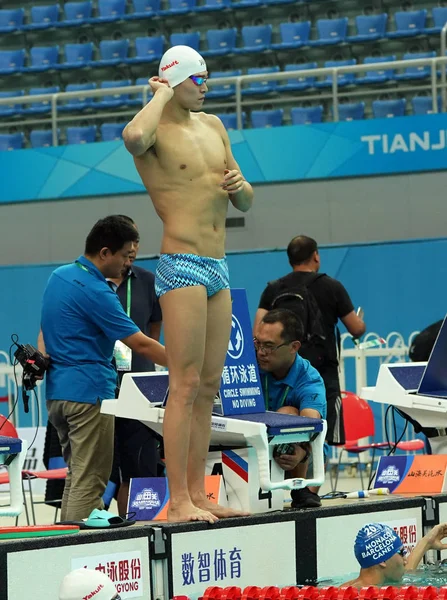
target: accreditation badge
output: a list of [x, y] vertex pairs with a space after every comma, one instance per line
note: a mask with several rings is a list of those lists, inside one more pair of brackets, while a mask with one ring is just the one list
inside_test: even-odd
[[116, 362], [116, 367], [118, 371], [131, 371], [132, 354], [132, 350], [122, 342], [118, 340], [116, 341], [113, 354]]

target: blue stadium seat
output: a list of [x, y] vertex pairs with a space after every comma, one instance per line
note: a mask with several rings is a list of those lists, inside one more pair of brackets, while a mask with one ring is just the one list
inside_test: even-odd
[[406, 99], [397, 99], [395, 100], [377, 100], [372, 102], [372, 107], [374, 118], [389, 118], [402, 116], [406, 115], [405, 114]]
[[[23, 105], [23, 113], [30, 114], [41, 114], [45, 113], [50, 112], [51, 108], [51, 100], [46, 100]], [[29, 91], [29, 96], [48, 94], [54, 94], [59, 92], [60, 90], [59, 86], [50, 86], [48, 87], [31, 88]]]
[[155, 37], [139, 37], [135, 38], [135, 46], [136, 54], [134, 57], [128, 58], [124, 61], [128, 64], [133, 64], [157, 61], [162, 57], [163, 53], [165, 40], [164, 36], [157, 36]]
[[[58, 107], [58, 111], [64, 112], [79, 111], [86, 109], [91, 108], [95, 105], [96, 99], [93, 97], [74, 97], [69, 99], [63, 104]], [[97, 88], [96, 83], [88, 82], [89, 83], [75, 84], [68, 84], [65, 89], [66, 92], [74, 92], [92, 90]]]
[[122, 140], [122, 132], [128, 122], [123, 123], [106, 123], [102, 124], [100, 128], [101, 136], [101, 141], [111, 141]]
[[66, 131], [67, 143], [70, 144], [82, 144], [95, 142], [96, 136], [96, 126], [79, 126], [67, 127]]
[[0, 10], [0, 33], [9, 33], [22, 28], [24, 19], [24, 11], [23, 7], [18, 9], [6, 9]]
[[263, 52], [268, 49], [270, 49], [272, 33], [272, 25], [257, 25], [253, 26], [244, 26], [241, 31], [244, 44], [244, 46], [240, 48], [236, 48], [235, 52], [240, 54], [249, 53], [256, 53]]
[[263, 4], [268, 5], [275, 5], [288, 4], [292, 4], [296, 3], [296, 0], [263, 0]]
[[[422, 79], [430, 77], [431, 69], [429, 64], [425, 66], [415, 66], [406, 68], [404, 73], [398, 74], [395, 75], [395, 79], [401, 81], [411, 80], [418, 79]], [[415, 60], [421, 58], [431, 58], [437, 56], [435, 51], [430, 52], [414, 53], [405, 53], [403, 56], [403, 60]]]
[[310, 41], [309, 44], [313, 46], [319, 46], [343, 43], [346, 39], [348, 23], [348, 17], [341, 17], [343, 18], [331, 19], [319, 19], [316, 23], [319, 39]]
[[[227, 98], [232, 97], [235, 93], [235, 84], [229, 84], [212, 85], [206, 95], [207, 98]], [[212, 72], [212, 80], [225, 77], [229, 77], [238, 76], [242, 75], [242, 70], [232, 70], [230, 71]]]
[[[338, 86], [341, 87], [348, 85], [355, 84], [356, 80], [356, 73], [345, 73], [338, 76]], [[347, 60], [325, 61], [324, 66], [329, 68], [334, 67], [349, 66], [354, 65], [357, 63], [356, 59], [345, 59]], [[314, 86], [322, 88], [332, 86], [332, 75], [327, 75], [326, 79], [322, 81], [317, 81]]]
[[[0, 117], [7, 117], [16, 116], [22, 114], [22, 109], [23, 105], [19, 104], [11, 104], [6, 105], [2, 104], [4, 105], [0, 105]], [[0, 98], [10, 98], [22, 96], [24, 95], [24, 90], [16, 90], [14, 91], [0, 91]]]
[[351, 103], [341, 103], [338, 105], [339, 115], [339, 121], [363, 120], [365, 116], [365, 102], [353, 102]]
[[[221, 120], [227, 130], [237, 130], [237, 113], [233, 112], [235, 113], [230, 113], [216, 114]], [[246, 114], [244, 111], [242, 114], [242, 126], [244, 129], [246, 122]]]
[[200, 39], [200, 32], [192, 32], [188, 33], [175, 33], [171, 34], [170, 39], [170, 46], [179, 45], [185, 45], [190, 47], [198, 51], [199, 51]]
[[[142, 107], [143, 103], [143, 92], [140, 92], [134, 97], [129, 100], [128, 104], [131, 106], [135, 106]], [[135, 85], [148, 85], [148, 77], [141, 77], [136, 79]], [[147, 101], [150, 101], [152, 97], [152, 93], [149, 88], [147, 95]]]
[[51, 130], [32, 130], [30, 133], [30, 137], [31, 147], [34, 148], [49, 147], [53, 145], [53, 139]]
[[92, 42], [86, 42], [88, 43], [70, 44], [66, 44], [64, 48], [65, 56], [65, 62], [58, 65], [57, 68], [60, 70], [67, 70], [81, 68], [89, 66], [93, 56], [93, 49], [94, 47]]
[[25, 52], [24, 48], [19, 50], [6, 50], [0, 51], [0, 74], [4, 75], [21, 72], [23, 70], [25, 58]]
[[232, 0], [231, 4], [231, 8], [234, 9], [242, 9], [255, 7], [259, 7], [263, 5], [263, 0]]
[[[388, 69], [384, 68], [383, 70], [371, 71], [366, 71], [365, 76], [361, 77], [357, 77], [356, 82], [358, 84], [366, 84], [383, 83], [389, 80], [393, 80], [395, 76], [395, 69]], [[366, 64], [385, 63], [397, 60], [395, 55], [387, 55], [389, 56], [370, 57], [366, 57], [363, 62]]]
[[251, 113], [251, 123], [253, 128], [263, 128], [278, 127], [282, 126], [282, 123], [284, 111], [283, 109], [270, 109], [268, 110], [253, 110]]
[[[129, 103], [129, 94], [128, 93], [124, 94], [117, 94], [105, 96], [103, 98], [101, 101], [97, 102], [96, 106], [102, 108], [112, 108], [124, 106]], [[108, 89], [118, 87], [124, 87], [132, 85], [130, 80], [120, 80], [118, 81], [104, 81], [100, 83], [100, 88], [104, 89]]]
[[365, 42], [370, 41], [375, 41], [385, 37], [386, 33], [388, 14], [384, 13], [377, 15], [360, 15], [356, 17], [355, 22], [356, 22], [357, 34], [353, 36], [349, 36], [346, 38], [349, 43]]
[[125, 17], [128, 20], [147, 18], [157, 15], [160, 10], [160, 6], [161, 4], [160, 0], [133, 0], [133, 12], [126, 14]]
[[98, 67], [117, 65], [126, 62], [130, 42], [129, 39], [120, 39], [118, 40], [104, 40], [100, 42], [99, 47], [101, 59], [97, 60], [91, 62], [91, 66]]
[[444, 6], [440, 7], [434, 7], [432, 10], [432, 14], [434, 26], [430, 28], [425, 28], [423, 33], [430, 34], [439, 34], [447, 21], [447, 7]]
[[34, 30], [47, 29], [56, 25], [58, 23], [60, 7], [58, 3], [53, 5], [39, 6], [33, 6], [30, 11], [31, 23], [23, 26], [23, 30], [27, 31]]
[[33, 46], [30, 51], [30, 55], [31, 65], [23, 71], [30, 72], [39, 72], [51, 70], [56, 68], [58, 64], [59, 50], [59, 46]]
[[[278, 83], [277, 81], [257, 81], [249, 83], [248, 88], [242, 90], [242, 95], [251, 95], [264, 94], [276, 91]], [[277, 66], [265, 67], [248, 68], [247, 72], [248, 75], [256, 75], [270, 73], [274, 73], [279, 72], [280, 68], [276, 65]]]
[[310, 21], [305, 21], [301, 22], [291, 22], [281, 23], [280, 26], [281, 43], [272, 44], [271, 47], [275, 50], [285, 50], [299, 48], [308, 44], [311, 29], [311, 25]]
[[160, 10], [159, 12], [160, 16], [165, 16], [185, 14], [192, 12], [196, 5], [196, 0], [169, 0], [169, 8], [165, 10]]
[[[414, 115], [421, 115], [432, 114], [434, 113], [433, 108], [432, 96], [414, 96], [411, 101], [412, 106]], [[442, 108], [442, 103], [441, 98], [439, 95], [437, 98], [438, 112], [441, 112]]]
[[299, 107], [295, 107], [291, 109], [291, 117], [293, 125], [299, 125], [317, 123], [321, 123], [323, 115], [323, 106], [319, 105], [320, 106]]
[[19, 149], [22, 149], [24, 145], [24, 135], [21, 131], [17, 133], [7, 134], [0, 134], [0, 151], [7, 151]]
[[426, 22], [427, 10], [421, 9], [423, 10], [395, 12], [394, 17], [397, 30], [387, 33], [387, 37], [391, 39], [396, 38], [414, 36], [424, 33], [425, 23]]
[[208, 50], [200, 52], [204, 57], [212, 56], [220, 56], [233, 53], [236, 46], [237, 28], [230, 28], [228, 29], [211, 29], [207, 30], [206, 34], [208, 46]]
[[64, 6], [64, 20], [60, 21], [55, 25], [58, 27], [66, 27], [77, 26], [88, 23], [92, 14], [92, 2], [88, 0], [87, 1], [75, 2], [67, 2]]
[[227, 9], [225, 8], [230, 8], [231, 4], [231, 0], [205, 0], [204, 4], [196, 6], [194, 10], [196, 12], [206, 12], [221, 11]]
[[89, 22], [93, 24], [99, 23], [110, 22], [118, 21], [123, 19], [125, 15], [126, 0], [98, 0], [98, 10], [99, 16], [90, 19]]
[[[300, 91], [308, 89], [315, 86], [316, 76], [306, 76], [304, 73], [298, 77], [288, 79], [285, 84], [280, 84], [277, 89], [281, 92], [294, 91]], [[311, 63], [291, 64], [285, 65], [284, 71], [304, 71], [318, 68], [316, 62], [309, 62]]]

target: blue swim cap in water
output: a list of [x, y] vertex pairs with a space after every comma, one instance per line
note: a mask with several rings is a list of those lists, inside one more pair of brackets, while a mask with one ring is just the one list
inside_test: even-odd
[[375, 523], [371, 523], [361, 528], [356, 537], [354, 545], [354, 550], [356, 558], [362, 568], [367, 568], [388, 560], [398, 552], [403, 546], [402, 541], [392, 528], [386, 525]]

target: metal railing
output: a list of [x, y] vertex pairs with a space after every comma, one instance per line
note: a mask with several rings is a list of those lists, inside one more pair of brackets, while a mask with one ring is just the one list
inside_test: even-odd
[[[235, 105], [237, 116], [237, 127], [242, 130], [243, 122], [243, 100], [242, 89], [243, 85], [259, 82], [281, 81], [317, 77], [332, 77], [329, 94], [310, 95], [306, 94], [295, 95], [287, 100], [299, 101], [328, 98], [332, 99], [333, 109], [333, 121], [339, 121], [339, 112], [340, 94], [345, 97], [378, 94], [383, 90], [388, 93], [394, 91], [404, 91], [400, 87], [392, 88], [374, 84], [374, 91], [359, 91], [341, 90], [338, 77], [342, 75], [419, 67], [430, 67], [430, 85], [426, 87], [412, 86], [409, 90], [430, 89], [432, 98], [432, 112], [438, 114], [438, 104], [437, 100], [438, 90], [442, 92], [442, 110], [447, 111], [446, 98], [447, 94], [446, 73], [447, 58], [445, 52], [447, 29], [447, 23], [442, 30], [441, 39], [442, 56], [436, 57], [347, 66], [331, 67], [252, 75], [245, 75], [212, 79], [208, 81], [211, 90], [214, 85], [235, 85], [235, 99], [222, 105]], [[146, 104], [151, 92], [149, 85], [131, 85], [133, 86], [45, 94], [4, 98], [0, 98], [0, 105], [21, 105], [33, 103], [46, 102], [51, 104], [51, 121], [53, 145], [58, 146], [58, 123], [64, 121], [84, 120], [87, 116], [82, 114], [74, 114], [69, 117], [61, 117], [59, 111], [60, 103], [76, 98], [81, 99], [142, 93], [142, 108]], [[8, 126], [18, 126], [18, 121], [4, 122]], [[246, 103], [252, 106], [254, 102], [252, 98]], [[262, 103], [269, 103], [271, 99], [264, 99]], [[440, 68], [440, 81], [438, 81], [438, 68]], [[89, 118], [99, 118], [96, 113]], [[23, 121], [19, 124], [25, 124], [29, 121]], [[208, 108], [213, 106], [209, 103]]]

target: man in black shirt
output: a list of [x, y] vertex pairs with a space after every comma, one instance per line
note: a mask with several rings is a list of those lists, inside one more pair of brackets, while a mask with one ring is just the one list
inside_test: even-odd
[[305, 286], [312, 294], [320, 311], [325, 335], [325, 355], [323, 364], [314, 365], [324, 380], [327, 399], [327, 419], [328, 429], [326, 439], [329, 444], [343, 444], [345, 440], [342, 413], [340, 388], [338, 372], [338, 357], [337, 340], [335, 328], [339, 319], [343, 322], [350, 334], [356, 338], [362, 336], [366, 329], [364, 322], [356, 313], [347, 291], [341, 283], [325, 274], [318, 274], [320, 267], [320, 257], [316, 241], [304, 235], [299, 235], [291, 240], [287, 249], [287, 253], [292, 272], [277, 280], [269, 282], [261, 296], [255, 319], [254, 331], [256, 331], [259, 323], [267, 312], [273, 308], [273, 302], [279, 293], [287, 289], [293, 290], [295, 286]]
[[[119, 470], [119, 489], [117, 499], [119, 515], [126, 515], [130, 479], [136, 477], [156, 477], [159, 460], [158, 441], [155, 434], [146, 426], [137, 420], [117, 417], [115, 421], [115, 458], [112, 476], [113, 482], [117, 479], [117, 466]], [[134, 264], [139, 246], [135, 245], [136, 251], [129, 257], [131, 264], [131, 268], [122, 274], [121, 278], [109, 280], [114, 287], [124, 309], [128, 315], [146, 335], [158, 341], [160, 336], [162, 321], [161, 309], [154, 288], [155, 275], [151, 272]], [[130, 364], [123, 370], [124, 364], [116, 359], [116, 364], [120, 383], [125, 372], [145, 372], [154, 371], [155, 367], [153, 362], [138, 354], [132, 352]], [[136, 228], [134, 221], [130, 217], [119, 215], [127, 220]]]

